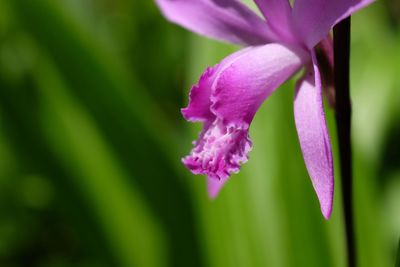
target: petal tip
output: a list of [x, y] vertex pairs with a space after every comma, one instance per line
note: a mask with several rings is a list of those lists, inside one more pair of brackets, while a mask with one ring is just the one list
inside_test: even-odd
[[[331, 173], [332, 175], [330, 175], [328, 179], [324, 178], [320, 179], [315, 179], [318, 177], [314, 177], [314, 179], [312, 179], [314, 189], [317, 195], [320, 204], [320, 208], [323, 216], [327, 221], [330, 217], [333, 209], [334, 183], [333, 180], [333, 173]], [[318, 183], [317, 181], [322, 181], [322, 183]]]
[[229, 178], [228, 174], [226, 177], [220, 178], [208, 176], [207, 179], [207, 187], [208, 195], [210, 200], [215, 200], [222, 188]]
[[333, 208], [332, 210], [332, 204], [331, 204], [327, 206], [322, 206], [321, 204], [321, 211], [323, 216], [325, 220], [329, 220], [331, 216]]

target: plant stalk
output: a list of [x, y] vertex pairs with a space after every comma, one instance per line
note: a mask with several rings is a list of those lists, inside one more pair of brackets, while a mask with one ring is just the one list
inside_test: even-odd
[[341, 172], [342, 184], [342, 193], [344, 209], [345, 230], [346, 234], [348, 265], [350, 267], [355, 267], [357, 263], [353, 210], [353, 187], [352, 164], [351, 129], [351, 112], [350, 89], [350, 38], [351, 18], [349, 17], [336, 25], [333, 30], [334, 32], [334, 74], [336, 98], [336, 122], [337, 126]]

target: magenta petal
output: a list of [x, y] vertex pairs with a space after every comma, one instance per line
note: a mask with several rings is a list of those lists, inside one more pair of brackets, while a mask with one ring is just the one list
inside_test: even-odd
[[166, 18], [171, 21], [199, 34], [203, 35], [223, 41], [239, 44], [255, 45], [268, 43], [275, 38], [274, 34], [269, 30], [267, 23], [260, 18], [252, 11], [243, 4], [236, 0], [156, 0], [159, 7]]
[[300, 69], [304, 62], [308, 60], [309, 55], [303, 51], [279, 44], [270, 44], [262, 46], [255, 47], [244, 53], [234, 61], [220, 73], [216, 82], [215, 81], [212, 97], [213, 104], [211, 108], [214, 114], [225, 122], [240, 125], [249, 125], [258, 109], [265, 99], [269, 96], [284, 82]]
[[296, 0], [294, 5], [293, 12], [294, 25], [297, 25], [298, 36], [304, 40], [308, 48], [312, 48], [329, 33], [330, 29], [336, 24], [353, 13], [375, 1], [373, 0]]
[[325, 115], [323, 106], [321, 82], [319, 71], [313, 56], [314, 70], [310, 70], [298, 83], [294, 103], [294, 107], [295, 121], [304, 160], [314, 188], [319, 199], [322, 213], [327, 220], [330, 216], [332, 211], [334, 186], [333, 164], [331, 146], [325, 119]]
[[213, 83], [215, 79], [215, 75], [218, 68], [218, 64], [217, 66], [208, 68], [206, 70], [202, 75], [197, 85], [193, 86], [190, 92], [189, 103], [188, 107], [181, 109], [181, 112], [185, 119], [192, 122], [199, 121], [204, 121], [211, 120], [216, 116], [210, 111], [211, 102], [210, 98], [211, 94], [211, 88]]
[[228, 179], [230, 177], [227, 177], [219, 179], [208, 177], [207, 180], [207, 187], [208, 193], [210, 197], [212, 199], [216, 197]]
[[193, 86], [190, 93], [189, 103], [187, 107], [182, 109], [181, 111], [185, 119], [192, 122], [199, 121], [201, 122], [212, 121], [215, 119], [215, 115], [212, 113], [210, 108], [212, 103], [211, 100], [212, 88], [215, 81], [217, 77], [221, 72], [223, 70], [244, 53], [253, 48], [244, 48], [230, 55], [221, 61], [220, 63], [213, 67], [207, 68], [205, 72], [202, 75], [197, 85]]
[[273, 30], [281, 37], [281, 39], [286, 41], [291, 42], [295, 39], [294, 35], [292, 33], [292, 9], [289, 0], [253, 0], [255, 2]]

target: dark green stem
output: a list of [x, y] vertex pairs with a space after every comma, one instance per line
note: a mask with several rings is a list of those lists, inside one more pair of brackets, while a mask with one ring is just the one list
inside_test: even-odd
[[342, 183], [342, 193], [344, 209], [345, 228], [347, 245], [348, 267], [355, 267], [357, 263], [353, 211], [353, 187], [352, 164], [351, 131], [351, 112], [350, 89], [349, 77], [350, 49], [350, 32], [351, 20], [350, 17], [337, 24], [334, 28], [334, 72], [336, 96], [336, 120], [338, 136], [339, 150], [341, 171]]

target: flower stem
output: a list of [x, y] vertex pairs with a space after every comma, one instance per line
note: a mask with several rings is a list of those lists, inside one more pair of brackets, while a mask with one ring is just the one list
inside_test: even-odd
[[355, 241], [355, 236], [353, 214], [353, 188], [352, 165], [351, 130], [351, 112], [350, 89], [349, 77], [350, 49], [350, 31], [351, 21], [350, 17], [337, 24], [334, 28], [334, 74], [336, 93], [336, 120], [338, 136], [340, 161], [342, 182], [342, 191], [347, 247], [348, 267], [355, 267], [357, 263]]

